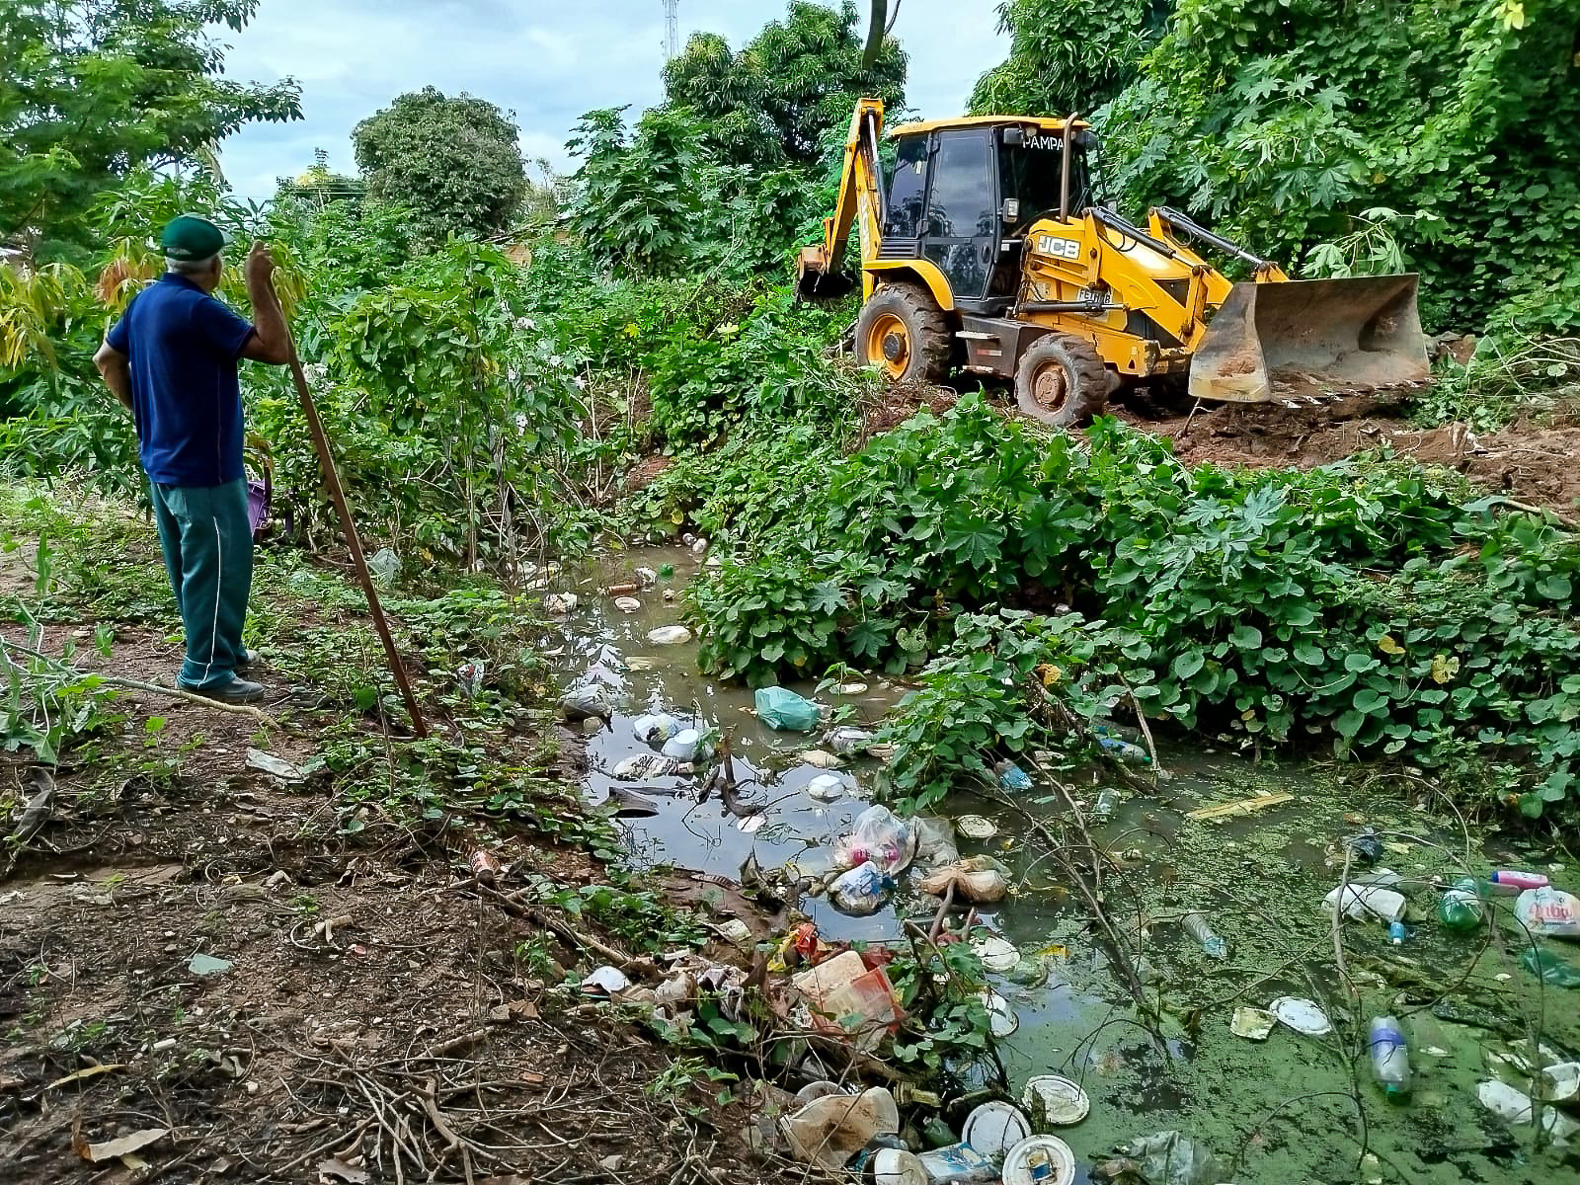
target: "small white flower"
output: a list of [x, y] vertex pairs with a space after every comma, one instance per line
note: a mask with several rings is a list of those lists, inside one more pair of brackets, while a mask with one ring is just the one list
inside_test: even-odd
[[551, 367], [557, 368], [561, 366], [562, 360], [558, 354], [552, 354], [548, 360]]
[[579, 389], [585, 389], [587, 384], [586, 380], [583, 376], [577, 375], [572, 378], [573, 385]]
[[528, 419], [524, 413], [517, 413], [514, 418], [515, 424], [519, 433], [524, 433], [528, 423]]
[[517, 382], [519, 377], [519, 371], [514, 367], [507, 368], [507, 380], [512, 383]]

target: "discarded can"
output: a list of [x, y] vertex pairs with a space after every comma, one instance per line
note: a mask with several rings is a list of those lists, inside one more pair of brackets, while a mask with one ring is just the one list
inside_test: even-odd
[[470, 864], [475, 878], [479, 884], [494, 886], [502, 867], [499, 861], [488, 849], [478, 848], [472, 853]]

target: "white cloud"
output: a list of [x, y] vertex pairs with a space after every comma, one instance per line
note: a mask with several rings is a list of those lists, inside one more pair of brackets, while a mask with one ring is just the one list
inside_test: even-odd
[[[232, 77], [269, 82], [290, 74], [303, 85], [304, 121], [287, 125], [252, 125], [226, 142], [222, 159], [230, 182], [243, 197], [272, 196], [276, 176], [297, 174], [311, 163], [314, 148], [328, 149], [332, 169], [355, 171], [349, 137], [354, 125], [402, 93], [432, 84], [447, 93], [470, 92], [515, 113], [527, 157], [545, 157], [562, 169], [571, 164], [562, 147], [579, 115], [590, 109], [629, 104], [637, 111], [662, 99], [662, 8], [659, 0], [581, 0], [565, 5], [498, 0], [263, 0], [255, 23], [223, 38], [232, 45], [226, 68]], [[961, 114], [977, 77], [1004, 57], [1005, 40], [996, 30], [996, 0], [903, 0], [895, 32], [909, 56], [907, 99], [924, 118]], [[786, 10], [784, 0], [680, 0], [680, 39], [699, 29], [721, 33], [736, 47]]]

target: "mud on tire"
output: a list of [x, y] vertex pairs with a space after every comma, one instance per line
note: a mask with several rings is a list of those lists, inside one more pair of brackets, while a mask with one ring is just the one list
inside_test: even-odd
[[1055, 427], [1067, 428], [1084, 424], [1104, 410], [1108, 396], [1115, 384], [1115, 377], [1104, 364], [1091, 343], [1070, 335], [1054, 333], [1040, 338], [1024, 354], [1017, 368], [1015, 382], [1017, 405], [1024, 414]]
[[883, 284], [863, 307], [856, 324], [855, 341], [857, 360], [860, 364], [879, 367], [891, 381], [937, 383], [947, 378], [952, 352], [952, 339], [945, 316], [926, 291], [909, 284]]

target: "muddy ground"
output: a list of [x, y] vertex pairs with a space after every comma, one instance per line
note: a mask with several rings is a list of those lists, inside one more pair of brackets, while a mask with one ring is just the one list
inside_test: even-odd
[[[1451, 468], [1497, 494], [1550, 510], [1580, 522], [1580, 422], [1564, 417], [1549, 425], [1518, 423], [1494, 433], [1475, 433], [1462, 423], [1421, 430], [1408, 423], [1408, 406], [1400, 401], [1359, 396], [1289, 407], [1281, 403], [1249, 405], [1222, 404], [1191, 414], [1188, 399], [1157, 397], [1144, 390], [1119, 394], [1110, 405], [1109, 413], [1141, 430], [1171, 439], [1176, 455], [1189, 464], [1211, 463], [1225, 466], [1310, 468], [1353, 456], [1389, 450], [1393, 455]], [[861, 439], [888, 430], [923, 408], [940, 413], [953, 403], [953, 393], [939, 388], [909, 386], [892, 388], [865, 410]], [[1007, 389], [991, 389], [988, 396], [1011, 407], [1014, 399]]]
[[[631, 947], [590, 920], [548, 921], [522, 890], [540, 881], [573, 888], [608, 879], [582, 843], [546, 843], [542, 835], [580, 813], [575, 800], [545, 796], [516, 815], [403, 810], [397, 794], [407, 774], [373, 716], [336, 712], [319, 630], [368, 642], [367, 622], [343, 609], [277, 621], [260, 677], [270, 694], [259, 717], [127, 690], [108, 717], [50, 771], [9, 752], [0, 761], [0, 802], [22, 804], [53, 783], [50, 817], [29, 842], [0, 852], [0, 1182], [398, 1182], [409, 1181], [730, 1183], [774, 1179], [777, 1170], [748, 1162], [742, 1135], [758, 1106], [716, 1098], [719, 1089], [645, 1035], [558, 981], [564, 968], [596, 966]], [[39, 649], [113, 677], [169, 683], [180, 657], [150, 533], [96, 600], [70, 608], [94, 582], [94, 540], [77, 539], [85, 565], [65, 579], [76, 591], [52, 597]], [[282, 778], [249, 765], [250, 748], [310, 769], [329, 719], [374, 752], [388, 751], [390, 798], [356, 801], [319, 774]], [[545, 721], [523, 729], [516, 760], [545, 762], [544, 777], [574, 779], [578, 737]], [[0, 586], [11, 607], [37, 602], [29, 547], [8, 552]], [[504, 862], [495, 888], [476, 883], [468, 859], [482, 841]], [[92, 649], [91, 633], [109, 617], [118, 621], [109, 658]], [[278, 592], [302, 573], [269, 570], [260, 578]], [[29, 643], [27, 626], [7, 623], [0, 632], [10, 643]], [[442, 734], [457, 727], [439, 707], [433, 722]], [[322, 599], [308, 588], [296, 608]]]

